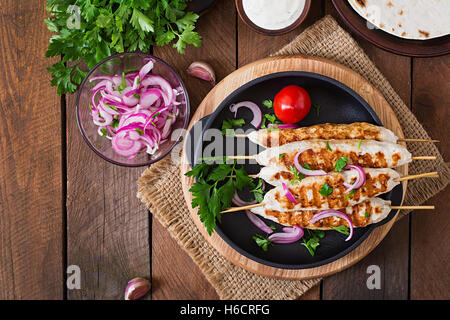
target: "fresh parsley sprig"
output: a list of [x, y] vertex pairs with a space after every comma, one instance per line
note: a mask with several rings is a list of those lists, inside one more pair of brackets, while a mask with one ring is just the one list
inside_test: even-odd
[[[105, 58], [117, 53], [137, 51], [148, 52], [152, 45], [163, 46], [172, 42], [179, 53], [184, 53], [186, 45], [200, 46], [202, 40], [195, 30], [195, 24], [199, 16], [192, 12], [185, 12], [187, 4], [190, 0], [112, 0], [108, 1], [92, 0], [47, 0], [47, 9], [51, 18], [45, 20], [49, 30], [55, 33], [51, 38], [46, 55], [48, 57], [62, 56], [61, 60], [48, 69], [52, 75], [51, 85], [58, 87], [57, 93], [62, 94], [75, 92], [87, 73], [80, 68], [80, 63], [86, 63], [88, 69], [92, 69], [95, 65]], [[79, 11], [79, 24], [76, 18]]]
[[251, 177], [248, 176], [244, 168], [236, 168], [236, 163], [230, 164], [222, 164], [216, 165], [203, 162], [197, 165], [190, 171], [184, 174], [189, 177], [196, 177], [197, 181], [192, 186], [189, 191], [191, 192], [193, 197], [191, 205], [194, 208], [198, 207], [198, 213], [201, 221], [205, 226], [210, 236], [216, 229], [216, 220], [221, 221], [221, 212], [231, 206], [231, 201], [236, 191], [246, 187], [256, 188]]

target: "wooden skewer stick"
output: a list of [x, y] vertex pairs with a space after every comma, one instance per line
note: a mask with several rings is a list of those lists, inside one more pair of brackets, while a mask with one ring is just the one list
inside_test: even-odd
[[[241, 160], [251, 160], [256, 159], [257, 156], [255, 155], [237, 155], [233, 156], [226, 156], [230, 159]], [[417, 156], [410, 158], [413, 160], [436, 160], [436, 156]]]
[[424, 142], [437, 143], [441, 142], [439, 140], [427, 139], [415, 139], [409, 138], [411, 139], [404, 138], [406, 139], [398, 139], [397, 142]]
[[428, 177], [439, 178], [439, 176], [438, 172], [435, 171], [435, 172], [424, 173], [415, 175], [410, 175], [393, 180], [397, 182], [409, 180], [420, 178]]
[[435, 209], [435, 206], [431, 205], [429, 206], [391, 206], [391, 209], [398, 210], [433, 210]]
[[416, 157], [412, 157], [412, 160], [436, 160], [436, 156], [414, 156]]
[[[415, 179], [420, 178], [430, 177], [431, 178], [439, 178], [439, 175], [437, 171], [433, 172], [419, 174], [406, 176], [393, 180], [397, 182], [398, 182]], [[258, 174], [254, 174], [252, 175], [248, 175], [248, 177], [253, 178], [258, 178], [259, 176]], [[227, 177], [236, 178], [236, 175], [231, 175]]]
[[[430, 205], [432, 206], [391, 206], [391, 209], [398, 210], [434, 210], [435, 206]], [[238, 211], [247, 210], [258, 207], [265, 206], [265, 203], [257, 203], [259, 204], [247, 205], [249, 206], [233, 207], [228, 209], [221, 212], [222, 213], [229, 213]]]
[[[427, 142], [432, 143], [436, 143], [440, 142], [439, 140], [427, 139], [422, 139], [407, 138], [403, 139], [398, 139], [397, 142], [422, 142], [426, 143]], [[248, 138], [248, 135], [246, 134], [235, 134], [234, 137], [239, 138]]]

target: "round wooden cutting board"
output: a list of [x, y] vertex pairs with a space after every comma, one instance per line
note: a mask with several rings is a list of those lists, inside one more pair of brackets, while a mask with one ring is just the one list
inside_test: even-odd
[[[212, 113], [227, 96], [246, 83], [262, 76], [273, 73], [288, 71], [303, 71], [317, 73], [334, 79], [344, 84], [356, 92], [367, 101], [377, 114], [385, 127], [391, 130], [400, 138], [404, 138], [402, 130], [396, 116], [387, 102], [378, 90], [358, 74], [350, 69], [331, 61], [319, 58], [299, 56], [293, 56], [271, 57], [251, 63], [231, 73], [212, 89], [199, 106], [189, 125], [188, 130], [200, 119]], [[209, 237], [197, 214], [197, 209], [191, 209], [192, 194], [188, 191], [194, 180], [183, 175], [191, 169], [187, 161], [184, 148], [181, 160], [181, 178], [184, 196], [194, 222], [207, 241], [227, 259], [233, 263], [249, 271], [260, 275], [282, 279], [295, 279], [299, 280], [327, 276], [347, 268], [359, 261], [374, 249], [386, 235], [396, 220], [396, 216], [385, 224], [376, 228], [358, 247], [343, 257], [328, 264], [313, 268], [305, 269], [280, 269], [265, 265], [249, 259], [232, 248], [216, 233]], [[402, 175], [407, 175], [409, 168], [405, 165], [396, 169]], [[407, 184], [403, 182], [404, 198]]]

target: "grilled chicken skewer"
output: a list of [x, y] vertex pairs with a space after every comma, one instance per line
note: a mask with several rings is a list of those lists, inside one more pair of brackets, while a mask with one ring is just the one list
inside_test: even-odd
[[[270, 166], [271, 167], [262, 167], [259, 173], [254, 175], [249, 175], [249, 177], [254, 178], [261, 178], [266, 182], [274, 186], [281, 186], [283, 182], [287, 185], [295, 183], [297, 181], [294, 173], [290, 171], [285, 171], [283, 168]], [[394, 180], [399, 182], [401, 181], [428, 177], [435, 178], [439, 177], [438, 172], [437, 171], [415, 175], [405, 176]], [[377, 169], [364, 169], [366, 171], [375, 170]]]
[[294, 142], [277, 147], [269, 148], [254, 156], [227, 156], [231, 159], [255, 159], [261, 166], [277, 166], [287, 170], [294, 165], [294, 159], [297, 153], [301, 152], [298, 156], [298, 161], [301, 165], [306, 164], [310, 166], [312, 170], [323, 170], [327, 172], [334, 171], [336, 162], [342, 157], [347, 157], [349, 164], [355, 164], [363, 167], [372, 168], [387, 168], [396, 167], [410, 162], [414, 159], [420, 159], [416, 157], [413, 158], [407, 149], [401, 145], [388, 142], [380, 142], [372, 140], [306, 140], [302, 141]]
[[[265, 207], [260, 206], [250, 210], [252, 212], [282, 225], [289, 226], [293, 226], [297, 225], [303, 228], [312, 229], [329, 230], [334, 229], [331, 227], [338, 227], [342, 225], [349, 226], [345, 219], [335, 216], [325, 218], [321, 219], [315, 223], [310, 223], [310, 221], [314, 215], [321, 211], [315, 210], [281, 211], [266, 209]], [[338, 210], [347, 215], [352, 222], [353, 227], [364, 227], [368, 225], [378, 223], [387, 217], [391, 210], [396, 209], [401, 209], [402, 207], [391, 206], [391, 201], [390, 201], [375, 197], [354, 205]], [[434, 209], [434, 206], [422, 206], [421, 209]]]
[[354, 170], [350, 170], [337, 173], [336, 172], [321, 176], [312, 176], [304, 178], [293, 185], [287, 184], [273, 188], [266, 193], [263, 201], [260, 205], [270, 210], [283, 211], [314, 210], [340, 209], [355, 205], [369, 199], [390, 191], [398, 184], [399, 174], [394, 170], [387, 168], [380, 169], [365, 169], [366, 179], [364, 184], [353, 192], [345, 193], [347, 189], [344, 183], [351, 185], [355, 183], [358, 179], [358, 173]]
[[329, 123], [293, 129], [269, 130], [265, 129], [254, 131], [247, 135], [234, 135], [237, 137], [247, 137], [253, 142], [264, 147], [271, 147], [280, 146], [288, 143], [306, 140], [317, 139], [329, 140], [332, 139], [349, 139], [374, 140], [395, 143], [408, 141], [425, 142], [438, 142], [437, 140], [415, 139], [399, 139], [391, 130], [378, 126], [362, 122], [348, 124], [333, 124]]
[[[314, 229], [327, 230], [343, 225], [349, 226], [348, 225], [345, 220], [336, 216], [321, 219], [317, 222], [313, 224], [309, 221], [320, 211], [314, 210], [309, 210], [289, 211], [285, 212], [281, 211], [267, 209], [264, 207], [258, 207], [251, 209], [251, 212], [278, 223], [287, 226], [293, 226], [297, 225], [303, 228]], [[351, 220], [354, 227], [364, 227], [370, 224], [376, 223], [386, 218], [391, 210], [391, 202], [377, 197], [375, 197], [349, 207], [339, 210], [347, 215]]]

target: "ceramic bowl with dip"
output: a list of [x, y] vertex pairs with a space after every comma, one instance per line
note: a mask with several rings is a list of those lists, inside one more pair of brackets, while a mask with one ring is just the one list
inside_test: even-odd
[[297, 28], [303, 21], [306, 17], [309, 11], [311, 3], [311, 0], [282, 0], [278, 1], [270, 0], [235, 0], [237, 10], [240, 17], [246, 24], [256, 32], [268, 35], [279, 35], [287, 33]]

